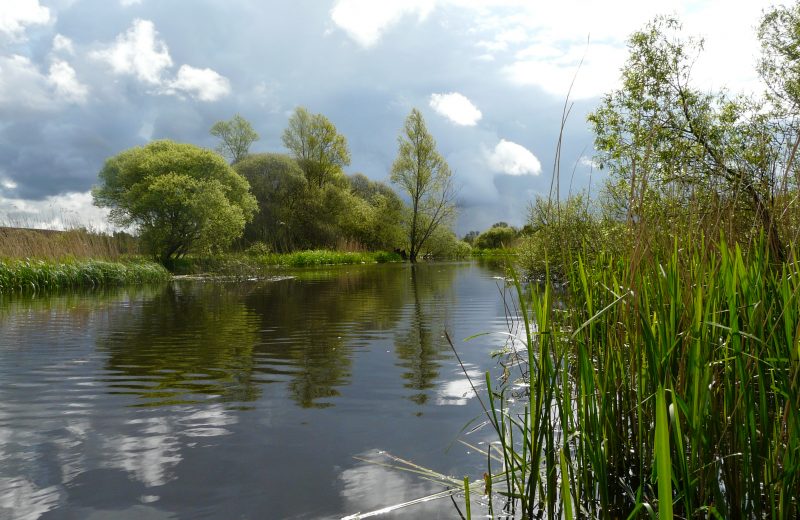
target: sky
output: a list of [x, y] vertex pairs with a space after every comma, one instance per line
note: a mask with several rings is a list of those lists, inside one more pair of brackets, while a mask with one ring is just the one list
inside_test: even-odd
[[595, 194], [605, 176], [592, 167], [592, 136], [586, 118], [604, 95], [619, 86], [619, 71], [626, 59], [626, 39], [657, 14], [677, 15], [683, 22], [685, 34], [704, 38], [705, 47], [694, 68], [697, 87], [757, 93], [760, 84], [753, 68], [759, 51], [754, 29], [762, 11], [772, 3], [765, 0], [647, 0], [538, 2], [531, 0], [11, 0], [0, 0], [0, 223], [45, 227], [80, 225], [106, 229], [105, 210], [92, 207], [90, 191], [105, 160], [126, 149], [162, 138], [213, 148], [217, 142], [208, 132], [213, 123], [239, 114], [250, 121], [260, 136], [251, 152], [284, 152], [280, 137], [297, 105], [327, 116], [348, 140], [353, 163], [345, 170], [387, 182], [403, 121], [414, 107], [420, 109], [459, 186], [457, 233], [485, 229], [498, 220], [522, 226], [531, 200], [549, 193], [561, 118], [570, 84], [574, 78], [560, 164], [562, 195], [586, 189]]

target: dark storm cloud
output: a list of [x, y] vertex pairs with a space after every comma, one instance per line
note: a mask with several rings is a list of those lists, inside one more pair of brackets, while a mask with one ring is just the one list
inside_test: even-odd
[[[166, 138], [212, 147], [215, 143], [207, 131], [214, 122], [239, 113], [252, 122], [262, 139], [252, 147], [257, 151], [282, 151], [280, 137], [290, 112], [298, 104], [326, 115], [347, 136], [353, 160], [348, 172], [362, 172], [375, 179], [387, 180], [403, 121], [413, 107], [420, 107], [443, 155], [448, 159], [460, 186], [461, 214], [457, 230], [482, 229], [499, 219], [522, 225], [528, 203], [536, 193], [547, 193], [563, 101], [543, 93], [539, 88], [513, 86], [499, 71], [502, 64], [479, 59], [474, 39], [467, 38], [473, 20], [470, 12], [449, 7], [434, 10], [423, 22], [412, 16], [401, 19], [373, 47], [363, 48], [330, 21], [331, 4], [312, 0], [267, 3], [258, 0], [144, 1], [128, 8], [109, 0], [81, 0], [49, 4], [56, 22], [29, 31], [27, 41], [0, 47], [0, 56], [24, 55], [38, 72], [38, 92], [30, 85], [31, 103], [4, 103], [0, 84], [0, 176], [17, 184], [13, 190], [0, 187], [0, 195], [32, 199], [90, 189], [105, 158], [151, 139]], [[173, 64], [161, 71], [161, 84], [147, 84], [132, 74], [117, 74], [97, 55], [130, 29], [136, 19], [152, 21], [158, 37], [167, 47]], [[59, 99], [47, 85], [48, 70], [54, 59], [52, 40], [57, 33], [72, 39], [76, 55], [60, 54], [89, 92], [83, 104]], [[170, 93], [166, 87], [182, 65], [212, 70], [230, 81], [230, 94], [209, 102], [200, 101], [186, 91]], [[543, 164], [540, 176], [510, 176], [491, 171], [486, 157], [502, 138], [521, 145], [535, 154]], [[431, 93], [460, 92], [484, 114], [476, 126], [457, 126], [428, 107]], [[584, 121], [591, 102], [575, 106], [563, 155], [569, 171], [591, 141]], [[574, 184], [577, 189], [589, 182], [584, 168], [579, 168]]]

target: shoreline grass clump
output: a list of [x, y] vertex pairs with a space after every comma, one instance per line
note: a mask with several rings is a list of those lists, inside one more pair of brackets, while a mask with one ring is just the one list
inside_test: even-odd
[[636, 266], [630, 258], [600, 255], [588, 265], [578, 260], [568, 272], [568, 288], [557, 302], [550, 282], [527, 294], [516, 284], [525, 351], [516, 383], [529, 388], [521, 404], [509, 406], [514, 381], [493, 386], [485, 411], [497, 434], [496, 465], [505, 468], [493, 477], [507, 497], [506, 510], [521, 518], [757, 518], [792, 519], [800, 513], [800, 263], [776, 264], [770, 260], [768, 243], [763, 241], [747, 253], [722, 241], [712, 254], [701, 244], [673, 254], [661, 262], [657, 257]]
[[290, 253], [231, 254], [203, 257], [185, 257], [174, 261], [171, 270], [176, 274], [210, 274], [244, 276], [253, 276], [264, 275], [270, 270], [276, 268], [298, 268], [331, 265], [373, 264], [377, 263], [400, 262], [403, 260], [398, 253], [381, 251], [375, 252], [347, 252], [327, 250], [309, 250]]
[[75, 288], [127, 285], [164, 282], [170, 279], [171, 275], [162, 265], [152, 262], [111, 262], [95, 260], [58, 262], [28, 259], [24, 260], [0, 260], [0, 293], [29, 292]]

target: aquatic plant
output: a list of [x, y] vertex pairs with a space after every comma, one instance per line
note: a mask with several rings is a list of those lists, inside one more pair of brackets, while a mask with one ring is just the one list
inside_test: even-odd
[[[800, 512], [800, 345], [800, 265], [795, 262], [776, 266], [770, 259], [765, 240], [746, 254], [722, 240], [716, 254], [708, 254], [703, 243], [673, 254], [662, 262], [655, 259], [636, 266], [630, 258], [601, 255], [587, 266], [579, 257], [568, 274], [569, 284], [557, 297], [549, 281], [527, 292], [515, 282], [521, 325], [521, 363], [510, 363], [507, 368], [520, 374], [495, 383], [487, 372], [489, 389], [486, 414], [498, 437], [491, 454], [501, 467], [494, 490], [507, 499], [503, 513], [522, 518], [763, 518], [796, 518]], [[521, 384], [526, 390], [520, 404], [510, 405], [510, 396]]]
[[39, 291], [67, 288], [90, 287], [161, 282], [170, 279], [170, 274], [161, 265], [150, 262], [109, 262], [96, 260], [60, 262], [26, 259], [0, 261], [0, 293]]

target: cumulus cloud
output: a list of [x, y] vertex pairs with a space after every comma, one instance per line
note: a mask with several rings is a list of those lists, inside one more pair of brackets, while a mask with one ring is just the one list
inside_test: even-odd
[[488, 164], [493, 171], [510, 175], [539, 175], [541, 172], [541, 164], [536, 156], [523, 146], [513, 142], [501, 139], [492, 152], [487, 154]]
[[48, 78], [48, 82], [52, 84], [60, 98], [68, 102], [81, 103], [85, 103], [89, 90], [87, 86], [78, 81], [75, 70], [65, 61], [56, 59], [51, 63]]
[[438, 113], [458, 125], [467, 126], [475, 126], [482, 117], [481, 111], [465, 96], [456, 92], [444, 94], [432, 94], [430, 98], [429, 105]]
[[142, 0], [120, 0], [120, 5], [124, 6], [122, 7], [127, 7], [140, 4], [142, 3]]
[[70, 55], [74, 55], [74, 47], [73, 43], [71, 39], [61, 34], [56, 34], [53, 39], [52, 46], [54, 52], [63, 52]]
[[210, 68], [198, 68], [182, 64], [174, 78], [164, 78], [165, 73], [174, 65], [166, 43], [160, 39], [152, 21], [136, 19], [126, 32], [118, 36], [115, 43], [103, 49], [93, 52], [91, 56], [109, 64], [114, 72], [121, 75], [132, 75], [142, 82], [155, 87], [155, 92], [166, 94], [188, 95], [202, 101], [215, 101], [229, 94], [231, 90], [229, 80]]
[[386, 30], [406, 15], [416, 15], [420, 21], [425, 19], [430, 13], [434, 6], [434, 2], [427, 0], [337, 0], [330, 14], [334, 23], [348, 34], [351, 38], [364, 47], [370, 47], [377, 43]]
[[29, 58], [18, 55], [12, 55], [8, 57], [0, 56], [0, 108], [7, 114], [27, 110], [31, 110], [36, 112], [50, 110], [57, 106], [48, 88], [47, 78], [43, 76], [36, 66]]
[[176, 78], [168, 83], [167, 92], [172, 93], [185, 93], [202, 101], [215, 101], [229, 94], [231, 90], [229, 79], [208, 68], [195, 68], [188, 65], [182, 65], [179, 70]]
[[43, 74], [29, 58], [18, 55], [8, 57], [0, 56], [0, 108], [8, 114], [19, 113], [26, 111], [39, 112], [56, 110], [63, 107], [64, 103], [85, 103], [89, 88], [78, 80], [74, 69], [65, 61], [58, 59], [52, 61], [47, 75]]
[[26, 26], [47, 24], [51, 19], [50, 10], [46, 7], [40, 5], [38, 0], [5, 0], [0, 3], [0, 32], [13, 39], [23, 37]]
[[159, 39], [153, 22], [148, 20], [136, 19], [129, 30], [118, 36], [115, 43], [104, 49], [93, 52], [92, 57], [106, 62], [111, 66], [113, 71], [118, 74], [133, 75], [143, 82], [154, 85], [160, 84], [163, 71], [173, 65], [166, 43]]
[[618, 86], [619, 71], [624, 63], [627, 53], [624, 48], [610, 45], [591, 45], [587, 47], [584, 43], [566, 46], [563, 50], [549, 45], [535, 44], [517, 53], [518, 59], [502, 69], [505, 74], [514, 84], [537, 86], [555, 97], [565, 97], [569, 92], [571, 99], [586, 99], [599, 96]]

